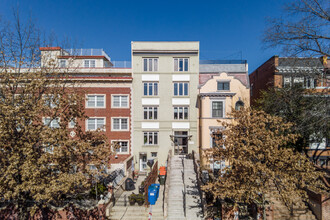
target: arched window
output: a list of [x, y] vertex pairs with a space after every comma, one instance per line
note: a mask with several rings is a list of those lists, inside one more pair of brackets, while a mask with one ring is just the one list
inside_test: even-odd
[[237, 101], [235, 105], [235, 110], [242, 110], [240, 109], [244, 108], [244, 103], [241, 101]]

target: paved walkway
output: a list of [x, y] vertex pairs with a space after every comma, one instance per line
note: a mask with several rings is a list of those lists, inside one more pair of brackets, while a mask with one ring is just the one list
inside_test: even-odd
[[[138, 188], [141, 184], [141, 183], [145, 178], [145, 176], [139, 176], [138, 180], [137, 180], [135, 185], [136, 189], [132, 191], [124, 191], [120, 197], [117, 201], [114, 207], [112, 207], [110, 214], [110, 219], [113, 220], [147, 220], [148, 218], [149, 211], [149, 207], [141, 206], [139, 206], [136, 204], [132, 206], [129, 205], [128, 196], [132, 194], [133, 191], [136, 194], [138, 194]], [[162, 220], [164, 219], [163, 214], [163, 196], [164, 186], [162, 185], [161, 184], [159, 197], [156, 203], [152, 208], [152, 219], [155, 220]]]
[[[194, 170], [193, 161], [192, 159], [186, 159], [182, 156], [176, 155], [172, 157], [170, 167], [171, 165], [171, 173], [169, 177], [167, 177], [169, 180], [168, 205], [168, 220], [174, 220], [187, 219], [192, 220], [199, 219], [203, 219], [202, 214], [201, 202], [197, 185], [196, 174]], [[184, 215], [186, 210], [186, 216]]]

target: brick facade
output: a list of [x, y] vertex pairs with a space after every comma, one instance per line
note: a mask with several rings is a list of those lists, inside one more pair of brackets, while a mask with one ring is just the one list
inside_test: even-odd
[[[275, 71], [276, 63], [278, 63], [278, 58], [277, 56], [273, 56], [249, 75], [251, 93], [250, 100], [251, 105], [254, 105], [256, 100], [261, 97], [260, 96], [260, 92], [274, 85], [275, 78]], [[279, 82], [279, 78], [277, 78], [276, 82], [276, 86]]]
[[[131, 155], [131, 86], [125, 82], [121, 87], [118, 83], [112, 88], [111, 78], [109, 77], [110, 82], [103, 87], [97, 87], [90, 83], [87, 87], [76, 89], [83, 92], [87, 97], [88, 94], [93, 95], [105, 95], [105, 108], [86, 108], [86, 97], [84, 103], [86, 115], [91, 118], [96, 117], [105, 117], [105, 135], [106, 135], [110, 144], [113, 141], [128, 141], [128, 153], [118, 153], [117, 156], [113, 155], [111, 157], [111, 163], [121, 163]], [[112, 128], [112, 118], [128, 118], [128, 130], [122, 131], [114, 131]], [[128, 107], [123, 108], [113, 107], [112, 104], [113, 100], [113, 95], [128, 95]], [[80, 121], [83, 130], [86, 130], [86, 121]]]

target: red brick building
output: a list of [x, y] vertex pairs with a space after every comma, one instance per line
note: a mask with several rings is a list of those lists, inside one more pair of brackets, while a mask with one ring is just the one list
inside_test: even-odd
[[[278, 87], [278, 88], [291, 86], [294, 84], [300, 84], [306, 89], [313, 89], [318, 92], [325, 92], [326, 99], [329, 99], [330, 93], [330, 74], [329, 70], [330, 64], [326, 57], [314, 58], [279, 57], [277, 56], [273, 56], [249, 75], [251, 94], [250, 98], [252, 106], [256, 104], [256, 100], [260, 98], [261, 91], [266, 90], [271, 87]], [[318, 155], [318, 164], [320, 165], [324, 164], [328, 169], [329, 167], [330, 150], [329, 141], [326, 137], [322, 143], [310, 143], [309, 156]]]
[[305, 89], [311, 88], [319, 90], [329, 89], [330, 85], [329, 76], [329, 71], [328, 73], [329, 66], [327, 60], [322, 57], [320, 58], [307, 58], [287, 57], [283, 57], [273, 56], [254, 71], [249, 75], [249, 79], [250, 83], [251, 91], [250, 101], [251, 105], [255, 105], [256, 100], [259, 98], [262, 90], [266, 90], [271, 87], [279, 87], [279, 88], [292, 85], [294, 83], [302, 83]]
[[42, 55], [42, 65], [49, 61], [47, 59], [54, 59], [58, 64], [60, 68], [69, 69], [73, 79], [77, 82], [76, 89], [86, 95], [84, 105], [86, 114], [89, 118], [84, 121], [80, 121], [83, 130], [96, 130], [98, 127], [104, 131], [110, 143], [118, 142], [121, 146], [111, 158], [111, 170], [123, 167], [126, 171], [132, 159], [131, 155], [132, 151], [131, 146], [131, 99], [132, 81], [131, 68], [115, 68], [112, 63], [110, 57], [101, 49], [63, 49], [59, 47], [45, 47], [40, 48]]

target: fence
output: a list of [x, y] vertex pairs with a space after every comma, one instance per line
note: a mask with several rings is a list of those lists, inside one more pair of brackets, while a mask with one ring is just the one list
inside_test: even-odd
[[112, 183], [112, 186], [115, 187], [119, 186], [119, 185], [124, 177], [125, 177], [125, 172], [124, 168], [119, 168], [115, 170], [111, 172], [112, 173], [105, 178], [104, 177], [104, 182], [107, 186], [110, 183]]
[[165, 185], [163, 200], [163, 206], [164, 218], [167, 218], [168, 200], [169, 184], [170, 178], [169, 178], [171, 171], [171, 167], [170, 167], [172, 156], [172, 151], [171, 149], [168, 153], [167, 162], [167, 169], [166, 176], [167, 174]]
[[154, 165], [151, 172], [148, 175], [145, 181], [144, 187], [145, 197], [145, 203], [147, 206], [148, 202], [148, 189], [151, 184], [155, 183], [156, 180], [158, 175], [158, 160]]

